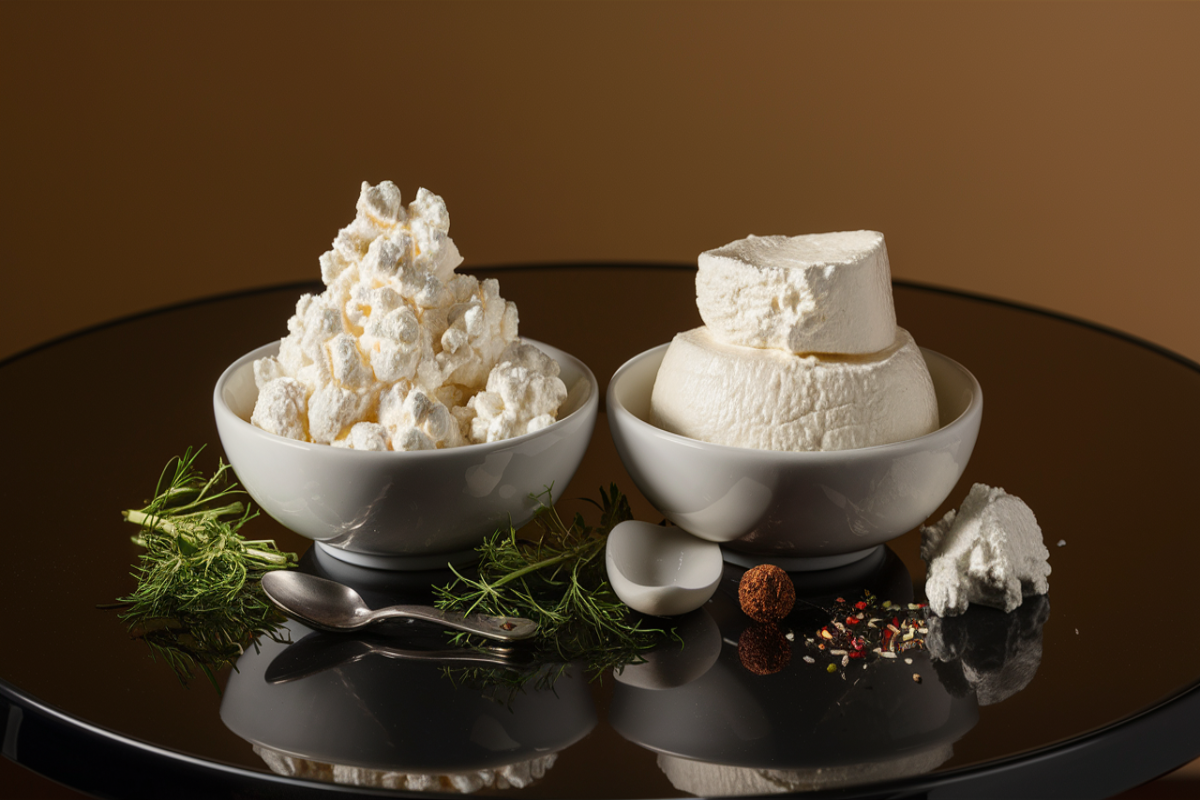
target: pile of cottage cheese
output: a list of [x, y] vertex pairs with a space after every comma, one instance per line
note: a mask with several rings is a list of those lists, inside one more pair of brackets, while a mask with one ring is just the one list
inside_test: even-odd
[[870, 230], [795, 236], [752, 236], [700, 255], [696, 284], [698, 308], [705, 325], [677, 335], [670, 345], [658, 373], [651, 400], [651, 423], [668, 431], [707, 442], [750, 448], [787, 451], [845, 450], [906, 440], [932, 432], [939, 424], [937, 403], [928, 369], [912, 336], [896, 324], [887, 254], [882, 234]]
[[325, 292], [300, 297], [277, 356], [255, 361], [254, 374], [259, 394], [250, 422], [267, 431], [291, 439], [364, 450], [425, 450], [501, 440], [532, 432], [551, 424], [567, 394], [557, 363], [537, 348], [518, 339], [518, 308], [500, 296], [498, 283], [454, 272], [463, 259], [448, 234], [450, 218], [442, 198], [422, 188], [406, 209], [396, 185], [386, 181], [376, 186], [363, 183], [354, 221], [341, 230], [319, 263]]

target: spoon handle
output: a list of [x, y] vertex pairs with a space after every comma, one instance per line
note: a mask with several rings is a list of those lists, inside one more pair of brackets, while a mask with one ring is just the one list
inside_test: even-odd
[[371, 615], [371, 621], [400, 618], [423, 620], [437, 623], [445, 627], [466, 632], [501, 641], [517, 641], [529, 638], [535, 634], [538, 626], [533, 620], [517, 617], [498, 617], [480, 614], [464, 614], [457, 612], [445, 611], [428, 606], [412, 605], [397, 605], [375, 610]]
[[522, 655], [501, 650], [478, 650], [464, 648], [432, 651], [401, 649], [380, 642], [314, 632], [282, 650], [267, 667], [264, 677], [268, 683], [276, 684], [290, 682], [340, 666], [356, 662], [373, 655], [380, 655], [391, 659], [431, 661], [447, 664], [478, 664], [518, 671], [529, 668], [530, 661]]

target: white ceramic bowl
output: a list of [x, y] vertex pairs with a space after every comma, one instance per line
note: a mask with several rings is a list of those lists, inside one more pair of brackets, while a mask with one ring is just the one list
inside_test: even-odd
[[705, 443], [664, 431], [648, 423], [651, 391], [668, 344], [635, 356], [615, 372], [607, 391], [607, 415], [615, 445], [636, 486], [667, 519], [698, 537], [721, 543], [726, 560], [746, 566], [768, 562], [793, 570], [832, 568], [863, 558], [880, 545], [915, 528], [942, 504], [962, 475], [976, 441], [982, 414], [982, 393], [978, 382], [964, 367], [937, 352], [921, 349], [933, 379], [941, 421], [937, 431], [909, 441], [843, 451], [807, 452], [766, 451]]
[[470, 560], [481, 541], [500, 526], [526, 524], [538, 506], [531, 497], [552, 488], [551, 503], [560, 497], [583, 458], [595, 424], [599, 397], [597, 380], [583, 362], [556, 348], [526, 339], [557, 360], [569, 392], [557, 422], [534, 433], [503, 441], [430, 451], [404, 452], [357, 451], [292, 440], [263, 431], [249, 422], [257, 396], [252, 367], [255, 360], [278, 352], [278, 342], [254, 350], [234, 362], [218, 379], [213, 398], [217, 428], [227, 458], [252, 500], [281, 525], [313, 540], [328, 553], [353, 564], [384, 569], [435, 569]]

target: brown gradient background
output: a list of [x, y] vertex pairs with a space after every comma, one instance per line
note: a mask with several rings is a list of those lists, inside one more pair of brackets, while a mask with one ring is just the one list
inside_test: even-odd
[[[97, 322], [201, 296], [318, 277], [317, 258], [353, 214], [360, 181], [394, 180], [409, 200], [421, 185], [446, 197], [465, 266], [583, 261], [694, 261], [698, 253], [744, 236], [868, 228], [885, 232], [894, 276], [1017, 300], [1118, 328], [1200, 361], [1200, 258], [1200, 3], [531, 3], [8, 3], [0, 4], [0, 166], [5, 287], [0, 294], [0, 358]], [[564, 298], [599, 335], [621, 321], [620, 308], [595, 308], [582, 298]], [[146, 364], [144, 374], [112, 379], [143, 382], [170, 364]]]

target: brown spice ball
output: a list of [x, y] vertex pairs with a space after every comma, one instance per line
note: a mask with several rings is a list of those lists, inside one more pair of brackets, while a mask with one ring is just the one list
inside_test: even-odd
[[774, 623], [752, 625], [744, 630], [739, 639], [737, 652], [743, 666], [756, 675], [769, 675], [781, 671], [791, 662], [791, 646], [785, 636]]
[[771, 622], [781, 620], [790, 613], [795, 602], [795, 588], [788, 574], [778, 566], [767, 564], [762, 564], [747, 570], [740, 581], [738, 593], [741, 608], [749, 617], [759, 622]]

